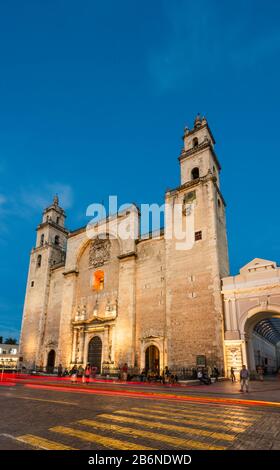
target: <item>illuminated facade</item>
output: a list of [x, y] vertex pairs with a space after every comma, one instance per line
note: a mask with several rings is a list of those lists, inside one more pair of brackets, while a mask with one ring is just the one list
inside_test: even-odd
[[10, 344], [1, 344], [0, 342], [0, 370], [16, 370], [18, 366], [19, 356], [18, 351], [19, 347], [18, 345]]
[[194, 212], [194, 223], [190, 228], [193, 245], [185, 250], [178, 250], [176, 238], [167, 239], [162, 232], [156, 237], [139, 237], [135, 240], [115, 236], [118, 227], [129, 219], [129, 223], [137, 225], [140, 215], [137, 209], [128, 215], [125, 211], [110, 219], [112, 232], [108, 232], [107, 220], [100, 221], [93, 230], [93, 239], [88, 239], [86, 227], [70, 232], [65, 227], [65, 213], [56, 197], [51, 205], [44, 211], [42, 223], [38, 226], [36, 246], [31, 253], [21, 336], [21, 356], [26, 367], [38, 366], [51, 369], [60, 363], [65, 367], [89, 362], [100, 370], [118, 369], [123, 363], [136, 370], [147, 368], [160, 370], [166, 365], [175, 370], [197, 366], [197, 356], [205, 356], [208, 364], [224, 368], [224, 343], [223, 302], [221, 292], [221, 279], [229, 274], [224, 200], [220, 190], [220, 165], [214, 150], [215, 141], [205, 118], [196, 117], [193, 129], [185, 129], [183, 140], [184, 146], [179, 159], [181, 174], [181, 180], [177, 188], [166, 191], [165, 200], [169, 205], [180, 204], [183, 208], [183, 217], [188, 217], [188, 207]]

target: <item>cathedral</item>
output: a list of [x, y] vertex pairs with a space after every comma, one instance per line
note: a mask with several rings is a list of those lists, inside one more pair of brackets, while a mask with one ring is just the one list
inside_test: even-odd
[[[92, 235], [89, 239], [86, 227], [70, 232], [65, 226], [66, 215], [56, 195], [51, 205], [44, 210], [42, 220], [37, 229], [36, 245], [31, 252], [20, 343], [20, 354], [25, 368], [39, 367], [49, 371], [60, 364], [64, 367], [91, 364], [102, 374], [116, 374], [125, 362], [129, 369], [138, 372], [144, 369], [161, 370], [166, 366], [177, 372], [202, 365], [217, 366], [221, 371], [233, 365], [239, 367], [248, 357], [248, 333], [240, 329], [230, 302], [238, 297], [238, 286], [233, 277], [229, 277], [229, 269], [225, 209], [225, 203], [220, 187], [220, 163], [214, 149], [215, 141], [207, 120], [197, 115], [192, 129], [184, 128], [183, 148], [179, 157], [180, 179], [177, 187], [165, 192], [165, 202], [170, 205], [181, 204], [184, 218], [189, 216], [186, 207], [192, 210], [194, 223], [190, 225], [192, 244], [187, 250], [178, 250], [175, 238], [166, 237], [163, 229], [156, 236], [139, 234], [135, 239], [124, 239], [109, 232], [107, 219], [100, 220], [92, 229]], [[124, 211], [110, 217], [110, 227], [117, 228], [131, 215]], [[258, 297], [256, 301], [260, 308], [256, 312], [264, 312], [267, 308]], [[252, 271], [253, 277], [265, 260], [260, 260]], [[133, 219], [141, 218], [140, 211], [134, 210]], [[272, 316], [268, 307], [269, 314], [257, 320]], [[253, 360], [254, 350], [249, 346]], [[276, 264], [272, 270], [275, 277]]]

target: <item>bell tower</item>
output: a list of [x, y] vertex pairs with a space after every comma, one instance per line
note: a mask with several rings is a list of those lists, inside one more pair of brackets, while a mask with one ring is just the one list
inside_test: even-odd
[[215, 175], [218, 188], [220, 184], [219, 179], [219, 175], [221, 168], [214, 150], [215, 140], [205, 117], [201, 117], [199, 113], [195, 119], [193, 129], [185, 127], [183, 139], [184, 145], [182, 152], [179, 158], [181, 173], [181, 185], [199, 178], [204, 177], [208, 174]]
[[58, 196], [55, 196], [51, 205], [46, 208], [43, 212], [42, 222], [38, 225], [37, 229], [36, 246], [31, 250], [30, 261], [25, 300], [20, 343], [20, 352], [23, 359], [23, 364], [29, 368], [42, 365], [42, 350], [44, 339], [45, 327], [47, 319], [47, 309], [49, 298], [49, 288], [52, 269], [64, 264], [65, 260], [68, 232], [64, 225], [66, 216], [64, 210], [59, 205]]
[[221, 294], [221, 278], [229, 272], [225, 209], [225, 202], [220, 189], [220, 165], [214, 149], [215, 141], [211, 130], [205, 117], [199, 115], [195, 118], [193, 129], [185, 128], [183, 139], [184, 146], [179, 157], [181, 180], [179, 186], [166, 192], [166, 202], [170, 208], [178, 207], [181, 214], [182, 222], [188, 241], [185, 245], [178, 244], [178, 237], [176, 233], [165, 242], [166, 250], [166, 277], [165, 281], [168, 288], [166, 292], [166, 341], [167, 361], [169, 366], [175, 369], [184, 364], [191, 364], [195, 366], [199, 357], [203, 357], [207, 365], [216, 366], [221, 369], [224, 367], [223, 340], [223, 306]]
[[42, 221], [37, 228], [36, 251], [47, 246], [52, 248], [50, 261], [52, 266], [53, 265], [64, 261], [65, 255], [66, 242], [68, 233], [64, 226], [66, 217], [65, 212], [59, 205], [58, 195], [53, 198], [53, 203], [43, 211], [43, 217]]

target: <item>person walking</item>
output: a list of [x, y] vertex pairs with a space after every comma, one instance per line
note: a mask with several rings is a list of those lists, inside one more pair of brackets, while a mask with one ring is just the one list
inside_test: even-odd
[[63, 369], [61, 364], [58, 365], [58, 370], [57, 371], [58, 377], [62, 377], [63, 373]]
[[258, 366], [260, 367], [257, 367], [257, 371], [259, 378], [260, 381], [263, 381], [264, 379], [264, 370], [262, 366]]
[[213, 371], [213, 375], [215, 378], [215, 382], [218, 382], [218, 380], [220, 373], [219, 375], [219, 371], [217, 367], [218, 366], [214, 366]]
[[71, 379], [71, 383], [73, 384], [75, 383], [76, 385], [77, 381], [78, 370], [76, 365], [74, 365], [70, 372]]
[[230, 371], [231, 375], [231, 379], [232, 383], [236, 382], [235, 370], [234, 367], [231, 367]]
[[127, 381], [128, 373], [128, 368], [127, 363], [125, 363], [122, 368], [122, 379], [123, 381]]
[[90, 364], [86, 364], [88, 365], [86, 366], [84, 376], [85, 374], [85, 382], [87, 385], [90, 381], [90, 379], [91, 369]]
[[167, 365], [166, 367], [165, 365], [163, 373], [164, 379], [164, 383], [168, 382], [171, 374]]
[[241, 387], [240, 392], [244, 392], [244, 386], [246, 389], [247, 394], [249, 391], [249, 371], [246, 367], [246, 365], [243, 365], [241, 370], [240, 371], [240, 379]]

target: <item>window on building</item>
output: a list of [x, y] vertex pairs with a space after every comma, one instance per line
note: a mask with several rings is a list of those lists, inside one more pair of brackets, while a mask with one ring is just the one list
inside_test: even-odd
[[31, 287], [34, 287], [34, 281], [31, 281]]
[[199, 174], [199, 169], [200, 168], [197, 167], [193, 168], [191, 173], [192, 177], [193, 180], [198, 179], [200, 177]]
[[100, 270], [99, 270], [95, 272], [93, 276], [93, 289], [97, 291], [100, 291], [104, 289], [104, 272]]
[[60, 239], [58, 235], [56, 235], [54, 239], [54, 243], [55, 245], [59, 245]]
[[58, 225], [60, 221], [60, 217], [57, 217], [56, 222]]
[[197, 147], [198, 145], [198, 139], [196, 136], [193, 140], [193, 147]]
[[196, 232], [195, 233], [195, 241], [202, 240], [202, 231], [198, 231]]
[[44, 244], [44, 234], [42, 234], [40, 240], [40, 245], [43, 246]]
[[218, 199], [218, 205], [219, 209], [221, 206], [221, 202], [219, 198]]
[[41, 267], [42, 259], [42, 255], [38, 255], [37, 260], [37, 267]]

